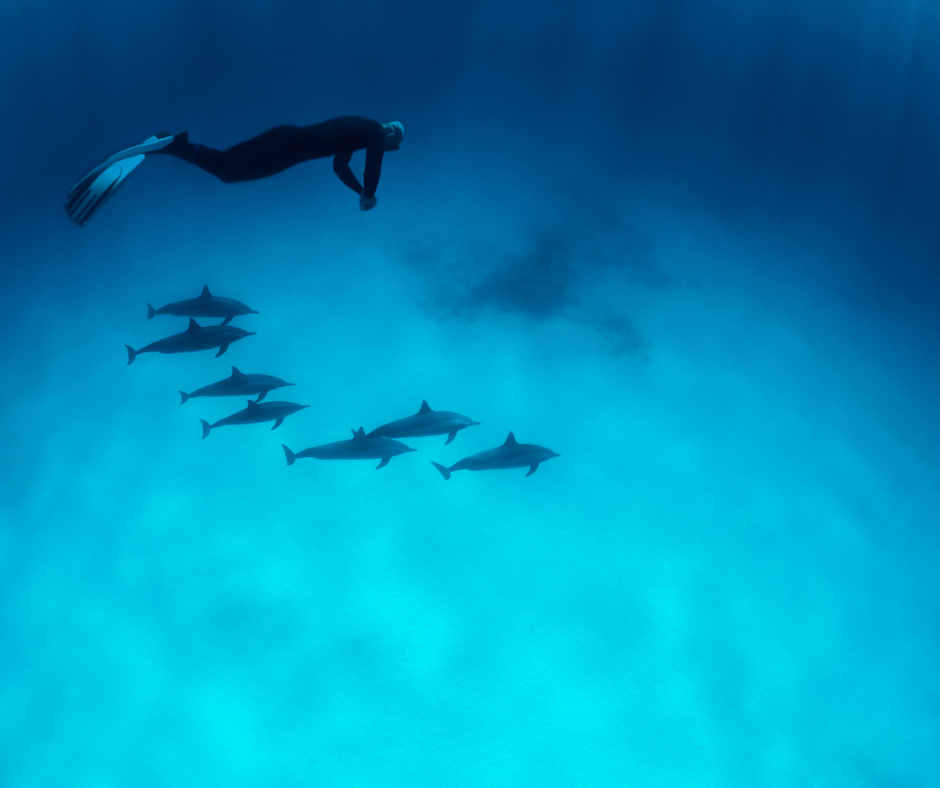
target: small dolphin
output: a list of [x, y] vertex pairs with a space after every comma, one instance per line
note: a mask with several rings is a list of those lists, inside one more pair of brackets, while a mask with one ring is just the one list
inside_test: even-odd
[[225, 379], [198, 389], [189, 394], [180, 390], [182, 398], [181, 405], [191, 398], [205, 396], [213, 397], [226, 396], [240, 396], [256, 394], [260, 395], [254, 402], [259, 402], [264, 399], [267, 393], [277, 388], [296, 385], [272, 376], [259, 374], [243, 374], [233, 365], [231, 376]]
[[157, 352], [167, 354], [204, 350], [219, 347], [216, 357], [223, 354], [231, 343], [245, 337], [253, 335], [257, 332], [249, 332], [237, 327], [218, 325], [203, 327], [198, 324], [191, 318], [187, 331], [158, 340], [138, 350], [134, 350], [131, 346], [126, 345], [128, 353], [128, 365], [132, 364], [138, 354], [148, 352]]
[[480, 423], [458, 413], [432, 410], [424, 399], [420, 409], [416, 414], [383, 425], [370, 432], [367, 437], [383, 437], [396, 438], [429, 436], [447, 434], [446, 445], [453, 441], [458, 431]]
[[168, 304], [156, 310], [148, 303], [148, 319], [164, 314], [178, 316], [201, 317], [224, 317], [222, 325], [226, 325], [236, 316], [247, 314], [257, 314], [257, 312], [243, 303], [233, 299], [213, 296], [206, 284], [199, 297]]
[[502, 446], [475, 454], [460, 460], [449, 468], [437, 463], [431, 462], [440, 472], [445, 480], [449, 479], [452, 472], [465, 469], [473, 471], [522, 467], [529, 466], [527, 477], [534, 473], [541, 463], [551, 458], [560, 456], [545, 447], [533, 444], [518, 444], [511, 431]]
[[286, 445], [282, 445], [288, 465], [292, 465], [297, 458], [312, 458], [328, 460], [335, 459], [381, 459], [375, 469], [379, 469], [387, 465], [391, 458], [400, 454], [417, 450], [400, 442], [386, 438], [367, 436], [361, 426], [358, 431], [353, 430], [353, 439], [334, 442], [309, 448], [297, 453], [292, 452]]
[[282, 401], [265, 402], [260, 404], [252, 400], [248, 400], [246, 409], [237, 412], [210, 425], [207, 421], [200, 419], [203, 429], [203, 439], [207, 438], [211, 429], [222, 426], [241, 424], [258, 423], [269, 421], [276, 421], [271, 429], [276, 429], [286, 417], [300, 410], [311, 406]]

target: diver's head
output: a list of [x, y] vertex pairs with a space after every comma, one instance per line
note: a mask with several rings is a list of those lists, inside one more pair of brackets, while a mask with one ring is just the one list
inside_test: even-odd
[[398, 150], [404, 135], [403, 125], [398, 121], [381, 124], [385, 134], [385, 151]]

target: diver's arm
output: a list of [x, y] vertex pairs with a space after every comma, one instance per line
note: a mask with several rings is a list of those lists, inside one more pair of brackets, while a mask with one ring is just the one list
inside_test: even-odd
[[363, 188], [353, 173], [349, 166], [349, 162], [352, 156], [352, 151], [335, 154], [333, 162], [333, 169], [336, 174], [345, 185], [360, 195], [363, 193]]
[[366, 150], [366, 157], [364, 175], [364, 185], [363, 196], [369, 199], [373, 198], [379, 182], [381, 172], [381, 168], [385, 149], [385, 141], [384, 134], [381, 133], [376, 135], [372, 142], [371, 141]]

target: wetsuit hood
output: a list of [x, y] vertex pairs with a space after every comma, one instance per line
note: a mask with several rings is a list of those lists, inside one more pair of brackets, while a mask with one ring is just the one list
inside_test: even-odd
[[404, 135], [403, 125], [398, 121], [381, 124], [385, 133], [385, 150], [398, 150]]

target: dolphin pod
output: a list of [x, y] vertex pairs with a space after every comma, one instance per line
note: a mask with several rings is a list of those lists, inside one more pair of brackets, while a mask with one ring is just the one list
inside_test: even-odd
[[194, 317], [224, 317], [222, 325], [228, 324], [234, 317], [247, 314], [257, 314], [257, 312], [241, 302], [233, 299], [213, 296], [209, 290], [208, 285], [205, 285], [199, 297], [171, 303], [156, 310], [148, 303], [148, 320], [157, 315], [168, 315]]
[[[330, 460], [358, 460], [379, 459], [376, 469], [384, 468], [393, 457], [417, 450], [395, 439], [448, 435], [444, 445], [450, 444], [461, 430], [481, 423], [458, 412], [432, 410], [425, 399], [416, 413], [385, 423], [368, 433], [362, 427], [352, 431], [352, 438], [314, 446], [295, 453], [282, 443], [288, 467], [303, 458]], [[162, 314], [190, 317], [187, 331], [160, 339], [137, 350], [126, 344], [129, 366], [140, 353], [155, 352], [170, 354], [217, 348], [216, 358], [225, 353], [231, 343], [255, 333], [228, 324], [234, 316], [258, 313], [240, 301], [213, 296], [206, 285], [198, 298], [174, 302], [156, 310], [148, 303], [148, 319]], [[233, 365], [230, 376], [188, 392], [180, 391], [182, 405], [192, 398], [257, 395], [257, 399], [248, 401], [244, 409], [211, 423], [201, 418], [203, 440], [217, 427], [274, 421], [272, 430], [278, 428], [286, 417], [311, 406], [285, 401], [261, 402], [271, 390], [295, 385], [272, 375], [243, 373]], [[528, 467], [527, 477], [533, 474], [543, 462], [560, 455], [544, 446], [518, 443], [511, 431], [502, 445], [468, 456], [449, 466], [432, 462], [446, 481], [457, 470], [476, 471]], [[223, 317], [222, 324], [199, 326], [194, 317]]]

